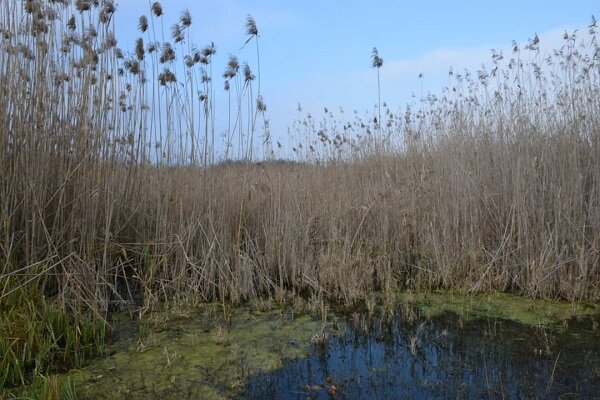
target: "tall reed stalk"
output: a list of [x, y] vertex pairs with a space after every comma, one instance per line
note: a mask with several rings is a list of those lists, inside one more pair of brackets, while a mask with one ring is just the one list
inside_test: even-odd
[[[133, 306], [143, 313], [165, 300], [177, 299], [192, 304], [217, 298], [235, 301], [273, 293], [314, 294], [353, 303], [371, 290], [408, 288], [417, 290], [510, 291], [529, 296], [575, 300], [600, 298], [600, 73], [595, 25], [583, 40], [568, 32], [562, 47], [542, 61], [537, 38], [511, 55], [493, 54], [491, 69], [450, 75], [449, 85], [439, 96], [427, 95], [424, 107], [393, 112], [378, 102], [377, 117], [325, 112], [322, 118], [308, 115], [296, 124], [294, 149], [298, 162], [216, 163], [219, 148], [227, 158], [237, 152], [238, 159], [253, 160], [256, 115], [266, 110], [261, 96], [253, 97], [253, 74], [248, 64], [240, 74], [238, 58], [231, 56], [224, 76], [233, 92], [234, 113], [223, 145], [218, 144], [213, 132], [215, 116], [211, 68], [212, 45], [198, 52], [187, 46], [176, 46], [164, 40], [162, 5], [150, 3], [150, 16], [137, 21], [147, 43], [137, 41], [131, 56], [116, 47], [114, 4], [109, 1], [48, 2], [8, 0], [1, 2], [0, 88], [0, 225], [0, 299], [8, 296], [15, 286], [6, 284], [41, 262], [48, 266], [35, 274], [37, 287], [57, 308], [69, 314], [103, 319], [111, 308]], [[169, 40], [176, 44], [191, 40], [184, 33], [192, 20], [181, 19]], [[200, 75], [201, 97], [193, 96]], [[187, 78], [178, 78], [181, 68], [190, 73]]]

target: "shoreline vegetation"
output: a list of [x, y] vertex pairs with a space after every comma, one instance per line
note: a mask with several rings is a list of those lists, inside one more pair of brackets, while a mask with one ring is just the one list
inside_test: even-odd
[[[20, 385], [48, 385], [47, 373], [80, 365], [84, 358], [103, 353], [110, 312], [127, 308], [140, 318], [166, 306], [186, 308], [213, 301], [236, 305], [251, 299], [268, 298], [363, 304], [377, 291], [390, 298], [401, 292], [511, 293], [529, 298], [558, 299], [573, 303], [600, 301], [600, 49], [594, 19], [586, 35], [565, 32], [564, 45], [550, 54], [541, 54], [537, 35], [522, 49], [515, 42], [512, 54], [493, 53], [490, 66], [474, 73], [449, 71], [449, 85], [439, 96], [428, 95], [419, 106], [396, 112], [379, 101], [376, 117], [340, 116], [327, 109], [321, 117], [300, 112], [288, 141], [294, 162], [277, 161], [260, 86], [259, 25], [248, 15], [246, 44], [256, 44], [256, 58], [249, 63], [232, 56], [221, 75], [211, 61], [216, 46], [192, 47], [192, 16], [185, 10], [167, 33], [161, 4], [155, 2], [137, 22], [140, 33], [131, 53], [118, 49], [114, 26], [119, 14], [112, 0], [0, 1], [0, 205], [0, 391]], [[226, 133], [216, 132], [215, 92], [220, 75], [230, 98]]]
[[[370, 293], [363, 303], [349, 307], [341, 303], [325, 303], [317, 299], [305, 301], [297, 296], [293, 299], [281, 300], [260, 298], [235, 305], [213, 302], [191, 307], [168, 307], [148, 313], [141, 320], [132, 320], [126, 312], [111, 313], [110, 321], [115, 330], [105, 348], [105, 357], [93, 359], [65, 373], [48, 376], [47, 386], [23, 388], [12, 394], [27, 398], [60, 398], [71, 392], [70, 398], [86, 399], [123, 398], [131, 399], [188, 398], [218, 399], [242, 398], [257, 377], [283, 369], [295, 360], [306, 359], [312, 351], [329, 351], [343, 343], [353, 348], [357, 343], [345, 335], [353, 330], [379, 344], [392, 342], [396, 339], [389, 336], [394, 325], [408, 336], [407, 347], [415, 358], [397, 362], [409, 364], [416, 362], [421, 347], [427, 345], [427, 338], [420, 334], [424, 326], [439, 324], [436, 339], [444, 338], [452, 328], [457, 336], [468, 333], [462, 327], [479, 326], [480, 335], [510, 348], [512, 340], [498, 337], [497, 328], [512, 326], [518, 339], [540, 337], [543, 343], [531, 342], [520, 346], [522, 353], [534, 352], [533, 362], [554, 362], [556, 352], [566, 351], [565, 342], [577, 342], [579, 347], [592, 344], [597, 337], [600, 305], [588, 303], [569, 303], [535, 299], [525, 299], [521, 296], [501, 294], [460, 294], [444, 292], [418, 293], [403, 292], [387, 298], [383, 293]], [[308, 390], [301, 379], [283, 390], [315, 391], [315, 386]], [[587, 374], [594, 377], [599, 371], [591, 367]], [[507, 358], [515, 357], [515, 362], [524, 362], [513, 354], [505, 354]], [[589, 356], [587, 363], [594, 365], [593, 351]]]
[[[342, 304], [324, 304], [318, 301], [302, 301], [296, 298], [294, 302], [258, 299], [233, 307], [225, 307], [220, 303], [208, 303], [184, 312], [173, 310], [153, 313], [152, 317], [133, 325], [130, 329], [135, 334], [123, 334], [109, 347], [110, 355], [80, 369], [73, 370], [61, 378], [71, 380], [81, 399], [125, 398], [140, 399], [172, 397], [213, 399], [244, 398], [247, 383], [256, 377], [282, 368], [291, 361], [307, 357], [311, 347], [325, 351], [338, 340], [354, 348], [356, 342], [343, 336], [353, 329], [368, 337], [377, 335], [379, 341], [395, 322], [412, 335], [408, 346], [415, 354], [426, 338], [419, 338], [419, 332], [423, 325], [445, 317], [460, 325], [493, 323], [500, 325], [514, 325], [546, 335], [545, 355], [549, 357], [555, 349], [557, 338], [590, 333], [584, 329], [573, 327], [598, 320], [600, 308], [596, 305], [576, 305], [536, 300], [525, 300], [519, 296], [495, 294], [464, 295], [444, 293], [401, 293], [395, 299], [383, 297], [381, 293], [372, 293], [364, 304], [349, 308]], [[302, 381], [298, 380], [285, 389], [311, 392]], [[531, 342], [524, 351], [540, 351]], [[125, 316], [121, 315], [122, 323], [131, 324]], [[356, 373], [364, 379], [364, 370]], [[249, 398], [269, 398], [269, 396], [257, 396]], [[107, 396], [106, 387], [113, 389]]]

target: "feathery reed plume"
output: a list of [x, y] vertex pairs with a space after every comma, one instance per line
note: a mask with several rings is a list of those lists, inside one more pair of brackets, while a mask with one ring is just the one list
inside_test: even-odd
[[117, 46], [117, 40], [113, 32], [108, 32], [105, 36], [103, 47], [106, 51], [107, 50], [111, 49]]
[[158, 42], [149, 42], [147, 46], [147, 52], [152, 54], [153, 53], [159, 49], [160, 45]]
[[143, 33], [147, 31], [148, 27], [148, 20], [146, 16], [145, 15], [141, 15], [138, 22], [138, 29]]
[[85, 11], [89, 11], [91, 9], [91, 5], [92, 5], [90, 0], [76, 0], [75, 5], [77, 10], [81, 13]]
[[379, 55], [379, 53], [376, 47], [373, 47], [372, 52], [372, 67], [377, 68], [378, 88], [378, 120], [377, 125], [380, 132], [381, 130], [382, 123], [381, 116], [381, 99], [380, 76], [380, 69], [383, 64], [383, 59]]
[[248, 124], [248, 136], [247, 146], [244, 157], [248, 161], [252, 161], [254, 137], [256, 118], [257, 115], [255, 111], [254, 104], [253, 96], [252, 83], [256, 77], [253, 73], [248, 63], [246, 61], [243, 66], [244, 84], [244, 90], [246, 91], [248, 99], [247, 101], [248, 107], [248, 117], [249, 115]]
[[160, 17], [163, 13], [163, 9], [160, 3], [158, 2], [154, 2], [151, 7], [151, 10], [153, 14], [157, 17]]
[[39, 14], [41, 10], [41, 4], [39, 1], [35, 0], [26, 0], [24, 6], [25, 12], [28, 14]]
[[90, 42], [94, 41], [93, 40], [94, 37], [95, 39], [98, 35], [96, 28], [94, 26], [90, 26], [87, 31], [85, 38], [87, 40]]
[[[228, 158], [229, 156], [229, 152], [232, 146], [232, 137], [233, 133], [231, 127], [231, 100], [230, 81], [234, 79], [237, 75], [240, 68], [238, 58], [234, 56], [230, 55], [228, 60], [227, 67], [223, 75], [225, 79], [224, 89], [228, 94], [228, 126], [227, 135], [226, 150], [225, 157]], [[238, 117], [240, 116], [239, 113], [240, 108], [238, 105]], [[236, 87], [237, 90], [237, 84]], [[241, 127], [241, 121], [240, 124]]]
[[168, 42], [167, 42], [163, 44], [162, 51], [159, 61], [164, 64], [165, 63], [175, 60], [176, 56], [175, 50], [173, 49], [172, 45]]
[[103, 0], [103, 4], [102, 2], [103, 7], [102, 11], [107, 14], [111, 15], [115, 13], [116, 9], [116, 7], [113, 0]]
[[252, 72], [252, 71], [248, 63], [244, 63], [243, 69], [244, 77], [244, 81], [246, 85], [247, 85], [255, 79], [256, 77]]
[[168, 83], [174, 83], [177, 81], [176, 77], [172, 71], [168, 69], [165, 68], [159, 75], [158, 79], [159, 79], [160, 84], [164, 86]]
[[125, 61], [123, 65], [125, 69], [129, 71], [131, 74], [136, 75], [140, 73], [140, 66], [138, 61], [134, 59], [130, 60]]
[[114, 0], [104, 0], [102, 4], [102, 9], [99, 14], [99, 21], [104, 24], [108, 24], [116, 10], [116, 7], [113, 1]]
[[185, 9], [182, 13], [179, 20], [180, 20], [181, 25], [185, 28], [189, 27], [192, 23], [192, 18], [190, 13], [188, 9]]
[[265, 104], [263, 99], [262, 96], [258, 96], [257, 101], [257, 111], [260, 113], [265, 113], [267, 109], [266, 104]]
[[75, 31], [76, 29], [76, 22], [75, 17], [73, 14], [69, 19], [67, 23], [67, 28], [71, 31]]
[[184, 39], [182, 27], [177, 23], [176, 23], [172, 25], [171, 30], [171, 36], [175, 43], [178, 43], [183, 41]]
[[375, 68], [380, 68], [383, 64], [383, 60], [379, 55], [378, 51], [376, 47], [373, 47], [372, 52], [372, 67]]
[[256, 45], [257, 59], [258, 81], [257, 96], [261, 96], [261, 85], [260, 62], [260, 56], [259, 45], [258, 40], [259, 34], [256, 22], [252, 16], [248, 14], [247, 18], [246, 25], [247, 36], [248, 34], [249, 36], [244, 45], [254, 38]]
[[247, 39], [246, 43], [247, 43], [254, 37], [258, 35], [258, 31], [256, 23], [254, 19], [251, 15], [248, 15], [246, 21], [246, 28], [247, 34], [251, 37]]
[[229, 78], [234, 78], [237, 74], [240, 68], [239, 59], [235, 56], [230, 56], [227, 65], [227, 69], [225, 73], [225, 76]]
[[145, 52], [143, 38], [142, 39], [141, 37], [136, 40], [135, 51], [137, 57], [140, 61], [144, 60]]
[[206, 46], [201, 50], [201, 54], [208, 59], [209, 58], [215, 54], [216, 54], [216, 49], [214, 43], [211, 43], [211, 45]]
[[202, 70], [201, 73], [201, 79], [202, 83], [208, 83], [212, 80], [206, 71], [207, 70]]

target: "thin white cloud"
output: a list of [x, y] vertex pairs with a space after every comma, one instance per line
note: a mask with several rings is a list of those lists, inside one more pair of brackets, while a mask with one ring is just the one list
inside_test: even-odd
[[[492, 65], [491, 60], [492, 49], [503, 54], [506, 60], [512, 58], [512, 43], [499, 44], [495, 43], [483, 46], [464, 48], [443, 48], [427, 52], [415, 59], [393, 60], [387, 63], [385, 71], [386, 78], [393, 82], [416, 79], [421, 72], [426, 78], [428, 74], [441, 75], [446, 75], [451, 67], [455, 71], [462, 71], [466, 69], [473, 72], [484, 65], [488, 67]], [[574, 28], [561, 28], [546, 32], [538, 35], [540, 40], [540, 54], [542, 59], [556, 49], [560, 48], [563, 44], [563, 35], [565, 31], [572, 32]], [[527, 44], [527, 40], [521, 40], [517, 42], [521, 50]], [[527, 57], [527, 50], [522, 50], [522, 57]]]
[[[473, 47], [442, 48], [428, 51], [415, 58], [385, 60], [384, 64], [380, 71], [383, 95], [391, 104], [400, 104], [408, 100], [406, 93], [399, 92], [396, 90], [410, 88], [415, 89], [420, 88], [419, 74], [423, 74], [424, 91], [439, 91], [448, 81], [448, 73], [451, 68], [456, 72], [462, 72], [466, 69], [474, 73], [484, 65], [490, 70], [492, 65], [491, 59], [492, 49], [503, 54], [507, 62], [512, 56], [512, 42], [500, 44], [496, 43]], [[309, 93], [319, 87], [318, 93], [331, 93], [334, 98], [336, 92], [342, 92], [341, 100], [348, 101], [347, 91], [372, 95], [376, 87], [376, 72], [371, 69], [364, 68], [359, 70], [347, 70], [340, 73], [328, 75], [322, 73], [308, 77], [302, 81], [303, 89], [301, 93]], [[543, 59], [555, 49], [560, 48], [564, 44], [563, 37], [564, 32], [573, 32], [575, 28], [559, 28], [538, 35], [540, 40], [540, 55]], [[521, 57], [527, 57], [528, 51], [523, 49], [527, 43], [526, 39], [517, 41], [521, 50]], [[298, 101], [304, 100], [299, 97]], [[359, 100], [357, 106], [361, 105]]]
[[[454, 72], [461, 73], [466, 69], [474, 74], [485, 65], [488, 71], [493, 68], [491, 59], [492, 49], [503, 54], [505, 58], [504, 65], [515, 55], [512, 54], [513, 46], [511, 40], [501, 44], [494, 43], [473, 47], [442, 48], [428, 51], [416, 58], [386, 60], [381, 70], [382, 98], [393, 109], [403, 108], [407, 104], [419, 99], [422, 91], [425, 96], [428, 92], [439, 94], [444, 86], [449, 84], [448, 72], [451, 67]], [[349, 112], [357, 109], [360, 113], [372, 109], [377, 100], [377, 72], [371, 68], [362, 68], [358, 70], [323, 72], [308, 75], [299, 81], [290, 82], [270, 99], [276, 103], [272, 108], [276, 113], [271, 115], [275, 132], [284, 132], [297, 116], [296, 107], [298, 103], [302, 103], [304, 109], [318, 116], [322, 115], [323, 105], [336, 111], [339, 105]], [[543, 59], [564, 44], [563, 35], [565, 31], [572, 33], [575, 29], [570, 27], [556, 29], [538, 34], [540, 45], [540, 58]], [[520, 38], [517, 42], [521, 49], [521, 57], [526, 58], [530, 52], [524, 49], [528, 39]], [[587, 33], [579, 31], [579, 38], [587, 38]], [[422, 72], [424, 78], [418, 78]]]

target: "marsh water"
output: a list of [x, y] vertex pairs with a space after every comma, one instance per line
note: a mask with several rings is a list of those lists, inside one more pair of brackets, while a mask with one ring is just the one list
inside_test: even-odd
[[249, 399], [327, 399], [333, 397], [347, 399], [420, 399], [430, 398], [475, 399], [488, 398], [509, 399], [580, 398], [585, 399], [600, 398], [600, 337], [591, 319], [569, 322], [569, 326], [561, 332], [539, 327], [528, 327], [512, 321], [482, 318], [464, 322], [454, 313], [447, 313], [429, 320], [417, 320], [409, 323], [398, 318], [388, 325], [376, 321], [367, 329], [350, 327], [345, 334], [331, 339], [327, 345], [312, 346], [307, 357], [287, 362], [282, 368], [251, 378], [243, 397]]
[[227, 399], [407, 399], [420, 398], [503, 399], [540, 398], [589, 399], [600, 398], [600, 315], [596, 306], [587, 307], [490, 297], [465, 300], [441, 298], [396, 307], [385, 312], [360, 311], [328, 312], [317, 318], [296, 313], [290, 307], [249, 305], [227, 310], [214, 309], [175, 318], [167, 318], [149, 323], [131, 322], [123, 323], [106, 357], [68, 375], [73, 380], [79, 398], [154, 398]]

